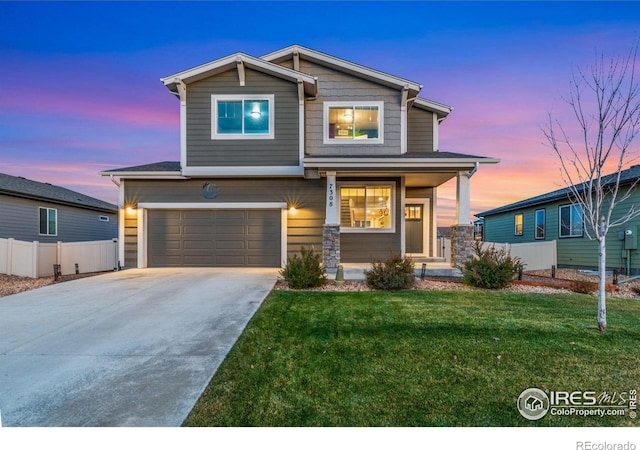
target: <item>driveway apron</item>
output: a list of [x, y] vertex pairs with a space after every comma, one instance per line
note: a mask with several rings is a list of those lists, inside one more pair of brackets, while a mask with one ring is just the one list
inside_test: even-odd
[[187, 415], [232, 346], [276, 281], [277, 269], [132, 269], [53, 285], [0, 299], [0, 411], [3, 426], [179, 426]]

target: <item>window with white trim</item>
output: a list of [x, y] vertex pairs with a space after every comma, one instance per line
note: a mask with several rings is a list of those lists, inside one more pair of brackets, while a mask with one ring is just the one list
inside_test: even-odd
[[522, 236], [523, 232], [524, 218], [522, 213], [520, 213], [514, 215], [514, 235], [517, 236]]
[[383, 121], [384, 113], [383, 102], [324, 102], [324, 144], [370, 144], [383, 143]]
[[212, 95], [212, 139], [274, 139], [274, 95]]
[[583, 218], [581, 205], [564, 205], [559, 207], [559, 238], [579, 237], [583, 237]]
[[341, 231], [361, 231], [365, 230], [390, 231], [394, 230], [393, 197], [393, 186], [389, 185], [375, 185], [346, 185], [340, 186], [340, 219]]
[[57, 210], [52, 208], [39, 207], [39, 234], [42, 235], [57, 236]]

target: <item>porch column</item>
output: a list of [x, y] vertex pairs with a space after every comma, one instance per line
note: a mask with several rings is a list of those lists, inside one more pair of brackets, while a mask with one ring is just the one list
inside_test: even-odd
[[470, 225], [470, 178], [468, 172], [458, 173], [457, 179], [456, 202], [456, 225]]
[[336, 172], [327, 172], [326, 206], [325, 225], [334, 225], [339, 224], [338, 217], [337, 197], [336, 190]]
[[473, 172], [460, 172], [457, 177], [456, 208], [456, 223], [452, 226], [451, 249], [451, 263], [454, 267], [463, 265], [468, 259], [472, 257], [473, 235], [473, 226], [470, 222], [470, 179]]
[[327, 172], [326, 176], [327, 180], [326, 195], [326, 204], [325, 223], [323, 227], [323, 263], [326, 268], [337, 268], [340, 262], [340, 226], [338, 218], [338, 208], [336, 178], [336, 172]]

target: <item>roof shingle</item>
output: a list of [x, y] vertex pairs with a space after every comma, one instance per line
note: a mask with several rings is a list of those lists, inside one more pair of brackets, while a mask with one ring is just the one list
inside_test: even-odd
[[117, 212], [118, 209], [116, 205], [58, 186], [47, 183], [38, 182], [21, 177], [0, 173], [0, 194], [47, 201], [54, 203], [70, 205], [90, 209], [112, 212]]

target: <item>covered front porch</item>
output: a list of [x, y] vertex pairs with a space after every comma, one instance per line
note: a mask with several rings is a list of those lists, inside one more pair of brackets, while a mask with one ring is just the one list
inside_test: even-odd
[[[326, 209], [323, 230], [323, 260], [326, 268], [335, 269], [339, 265], [369, 263], [372, 257], [367, 255], [380, 254], [383, 246], [386, 253], [393, 252], [411, 256], [416, 262], [454, 267], [468, 257], [473, 239], [473, 226], [471, 222], [470, 180], [482, 164], [496, 164], [495, 159], [440, 152], [434, 152], [427, 154], [408, 154], [396, 156], [372, 156], [352, 158], [342, 158], [334, 156], [305, 157], [305, 176], [309, 178], [326, 178]], [[456, 215], [452, 230], [452, 240], [450, 264], [438, 252], [437, 224], [438, 220], [437, 188], [453, 178], [456, 178]]]

